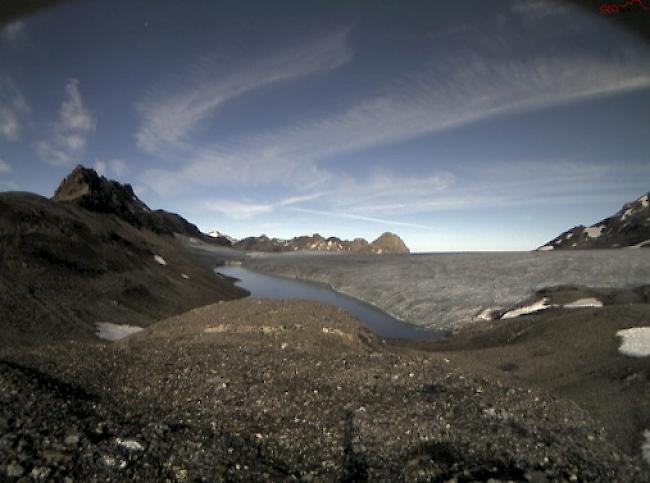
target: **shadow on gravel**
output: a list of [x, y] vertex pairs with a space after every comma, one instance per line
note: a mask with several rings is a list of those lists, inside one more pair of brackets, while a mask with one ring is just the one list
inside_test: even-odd
[[82, 388], [56, 379], [43, 372], [8, 361], [4, 360], [0, 360], [0, 364], [20, 373], [27, 378], [33, 380], [40, 386], [50, 391], [57, 396], [66, 399], [70, 399], [88, 402], [94, 402], [98, 401], [98, 397], [87, 392]]
[[420, 466], [428, 467], [434, 472], [428, 476], [434, 481], [441, 481], [456, 480], [461, 473], [463, 481], [480, 481], [503, 480], [526, 481], [524, 470], [506, 462], [497, 460], [485, 460], [471, 457], [461, 447], [445, 442], [428, 442], [421, 445], [410, 454], [409, 461], [417, 461]]
[[364, 454], [354, 450], [354, 437], [356, 432], [354, 426], [354, 417], [352, 411], [346, 411], [344, 418], [344, 454], [343, 473], [341, 479], [344, 482], [355, 482], [368, 481], [368, 464]]

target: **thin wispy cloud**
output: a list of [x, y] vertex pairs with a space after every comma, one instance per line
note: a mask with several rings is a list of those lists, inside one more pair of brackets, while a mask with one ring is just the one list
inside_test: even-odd
[[25, 32], [25, 22], [21, 20], [18, 20], [7, 24], [0, 29], [0, 37], [7, 42], [12, 43], [17, 41], [24, 36]]
[[646, 163], [625, 162], [609, 163], [594, 163], [552, 159], [540, 161], [491, 161], [487, 167], [478, 162], [467, 166], [441, 188], [426, 193], [427, 182], [423, 182], [420, 191], [416, 185], [417, 181], [395, 176], [394, 180], [396, 188], [405, 183], [403, 193], [396, 192], [393, 196], [376, 199], [365, 196], [361, 186], [358, 193], [343, 191], [331, 197], [331, 209], [347, 208], [352, 213], [369, 216], [378, 215], [388, 216], [413, 215], [447, 211], [513, 207], [522, 208], [540, 204], [575, 203], [591, 202], [610, 194], [603, 186], [613, 191], [620, 189], [635, 191], [635, 185], [640, 190], [645, 189], [643, 181], [650, 176], [650, 166]]
[[10, 141], [18, 141], [21, 137], [23, 126], [30, 109], [21, 91], [13, 80], [7, 76], [0, 76], [0, 139], [4, 139]]
[[289, 197], [281, 199], [275, 202], [263, 203], [251, 203], [229, 200], [212, 200], [205, 203], [206, 208], [211, 211], [218, 213], [235, 220], [239, 220], [248, 219], [261, 214], [267, 214], [277, 210], [317, 199], [326, 195], [328, 193], [320, 192], [309, 195]]
[[107, 161], [101, 160], [96, 160], [93, 167], [98, 173], [104, 176], [112, 175], [119, 178], [125, 175], [130, 171], [128, 165], [125, 161], [119, 160], [111, 160]]
[[85, 152], [89, 136], [94, 133], [96, 121], [90, 111], [85, 107], [79, 87], [79, 81], [75, 79], [68, 79], [65, 88], [65, 97], [60, 107], [58, 118], [50, 127], [51, 134], [49, 139], [41, 141], [36, 144], [36, 149], [39, 154], [46, 162], [55, 166], [64, 166], [79, 160], [80, 156]]
[[[432, 59], [429, 67], [416, 74], [402, 78], [387, 86], [382, 93], [361, 101], [342, 112], [324, 118], [293, 123], [277, 129], [214, 145], [189, 148], [185, 154], [188, 163], [179, 170], [158, 170], [150, 180], [162, 182], [160, 186], [178, 185], [174, 180], [182, 179], [185, 183], [218, 185], [229, 184], [254, 186], [276, 183], [297, 186], [326, 186], [332, 177], [320, 160], [405, 141], [421, 136], [459, 127], [492, 117], [650, 87], [650, 62], [642, 56], [624, 55], [601, 58], [559, 53], [556, 57], [507, 58], [487, 59], [467, 51], [459, 51], [444, 58]], [[161, 187], [152, 185], [155, 191]]]
[[563, 15], [571, 12], [575, 12], [576, 7], [566, 3], [553, 0], [528, 0], [525, 2], [514, 2], [509, 10], [513, 13], [537, 19], [550, 16]]
[[426, 225], [399, 221], [367, 216], [358, 215], [353, 213], [339, 212], [333, 212], [304, 208], [294, 207], [296, 208], [289, 208], [290, 210], [298, 212], [330, 217], [363, 221], [385, 225], [389, 225], [432, 230], [433, 227]]
[[17, 191], [21, 190], [21, 186], [19, 184], [12, 180], [0, 180], [0, 191]]
[[0, 159], [0, 174], [6, 174], [12, 172], [13, 170], [12, 166], [6, 162], [4, 160]]
[[279, 52], [274, 55], [255, 60], [226, 74], [222, 72], [220, 64], [208, 58], [202, 60], [199, 68], [191, 69], [186, 79], [171, 88], [166, 86], [151, 94], [143, 101], [138, 104], [137, 109], [141, 119], [140, 126], [135, 136], [138, 147], [148, 153], [160, 153], [163, 148], [176, 147], [180, 143], [184, 143], [195, 127], [207, 118], [215, 115], [224, 103], [248, 92], [273, 83], [290, 80], [335, 69], [351, 60], [353, 54], [348, 41], [348, 29], [336, 32]]
[[216, 200], [214, 201], [206, 202], [205, 207], [210, 211], [218, 213], [235, 220], [239, 220], [248, 219], [255, 216], [272, 212], [274, 208], [273, 204], [248, 203], [230, 200]]

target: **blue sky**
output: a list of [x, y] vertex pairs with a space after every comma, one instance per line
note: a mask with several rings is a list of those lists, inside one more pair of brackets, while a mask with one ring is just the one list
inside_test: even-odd
[[400, 234], [413, 251], [530, 250], [576, 224], [592, 224], [650, 189], [650, 45], [606, 16], [557, 1], [504, 2], [408, 2], [266, 2], [88, 1], [68, 3], [4, 25], [0, 31], [0, 190], [27, 190], [50, 196], [62, 177], [80, 162], [112, 178], [131, 183], [147, 205], [180, 213], [205, 231], [216, 229], [237, 237], [260, 234], [287, 237], [318, 232], [326, 236], [374, 238], [386, 230]]

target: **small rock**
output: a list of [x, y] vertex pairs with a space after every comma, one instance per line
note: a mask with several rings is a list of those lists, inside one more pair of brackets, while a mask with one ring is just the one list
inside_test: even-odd
[[104, 465], [115, 468], [122, 469], [126, 467], [126, 461], [113, 457], [115, 456], [109, 455], [103, 455], [101, 459]]
[[187, 469], [177, 467], [175, 468], [174, 469], [174, 476], [177, 481], [187, 481], [188, 473]]
[[80, 439], [79, 435], [75, 434], [71, 434], [67, 435], [64, 441], [66, 445], [68, 445], [72, 446], [77, 445]]
[[33, 480], [46, 480], [49, 475], [51, 471], [49, 468], [45, 467], [34, 467], [31, 472], [30, 475]]
[[22, 476], [24, 474], [25, 470], [20, 464], [16, 463], [13, 463], [6, 466], [6, 470], [5, 470], [8, 477], [13, 478], [18, 478]]
[[116, 440], [116, 444], [121, 447], [129, 451], [144, 451], [144, 446], [137, 441], [132, 439], [122, 439], [118, 437]]
[[64, 462], [70, 459], [70, 456], [67, 454], [59, 451], [53, 450], [43, 450], [42, 454], [46, 461], [50, 464], [55, 463], [59, 463]]

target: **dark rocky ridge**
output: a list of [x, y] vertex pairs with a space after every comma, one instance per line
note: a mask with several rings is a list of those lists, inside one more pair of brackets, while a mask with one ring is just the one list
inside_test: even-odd
[[136, 196], [130, 184], [122, 184], [99, 175], [94, 170], [79, 165], [62, 181], [51, 200], [55, 202], [66, 202], [73, 203], [90, 211], [101, 213], [113, 214], [130, 224], [138, 228], [145, 228], [159, 234], [171, 235], [175, 233], [197, 238], [207, 242], [227, 246], [231, 245], [229, 241], [223, 237], [210, 237], [203, 233], [194, 225], [178, 214], [168, 212], [164, 210], [152, 210]]
[[[210, 269], [187, 253], [171, 232], [194, 233], [195, 227], [180, 217], [169, 213], [149, 213], [147, 206], [135, 197], [131, 188], [98, 176], [94, 171], [79, 167], [62, 183], [52, 200], [34, 194], [14, 192], [0, 193], [0, 340], [0, 344], [31, 343], [72, 338], [94, 340], [95, 322], [112, 322], [146, 326], [161, 318], [185, 311], [195, 306], [241, 296], [246, 292], [215, 276]], [[167, 261], [165, 266], [155, 260], [156, 255]]]
[[650, 247], [650, 191], [636, 200], [626, 204], [615, 214], [588, 227], [580, 225], [570, 229], [537, 249], [539, 251], [544, 251], [560, 249], [617, 248], [630, 247]]
[[342, 240], [336, 237], [323, 238], [319, 233], [311, 236], [301, 236], [286, 240], [275, 238], [270, 238], [265, 235], [245, 238], [233, 244], [234, 248], [251, 251], [272, 252], [310, 251], [346, 252], [376, 254], [398, 254], [409, 253], [409, 249], [397, 234], [386, 232], [371, 243], [362, 238], [357, 238], [353, 240]]

